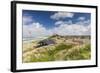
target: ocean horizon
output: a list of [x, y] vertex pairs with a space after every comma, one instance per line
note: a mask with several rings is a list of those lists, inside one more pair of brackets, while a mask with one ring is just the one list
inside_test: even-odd
[[43, 37], [25, 37], [21, 39], [24, 41], [28, 41], [37, 40], [35, 41], [39, 40], [42, 40], [48, 38], [47, 36]]

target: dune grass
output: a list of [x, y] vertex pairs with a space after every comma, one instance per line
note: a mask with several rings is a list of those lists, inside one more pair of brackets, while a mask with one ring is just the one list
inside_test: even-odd
[[[44, 52], [30, 53], [32, 54], [28, 55], [29, 57], [27, 61], [24, 61], [28, 63], [33, 62], [46, 62], [51, 61], [64, 60], [62, 61], [67, 60], [65, 61], [70, 60], [86, 60], [91, 58], [91, 44], [84, 44], [84, 46], [80, 45], [79, 46], [79, 47], [74, 46], [76, 45], [69, 44], [62, 43], [55, 45], [52, 47], [51, 46], [43, 47], [37, 50], [41, 51], [44, 50], [46, 50]], [[36, 50], [35, 48], [34, 50]], [[27, 58], [26, 56], [25, 58]]]
[[[60, 56], [56, 56], [55, 58], [56, 53], [58, 53], [63, 50], [68, 50], [72, 48], [74, 46], [72, 45], [67, 45], [62, 43], [60, 44], [56, 46], [55, 46], [54, 50], [46, 50], [46, 52], [42, 53], [43, 54], [39, 53], [41, 54], [40, 57], [36, 58], [38, 57], [32, 56], [31, 57], [30, 62], [42, 62], [51, 61], [55, 61], [57, 57], [61, 57]], [[70, 58], [70, 59], [74, 59], [74, 54], [76, 56], [80, 55], [76, 53], [79, 53], [77, 51], [73, 51], [72, 54], [69, 54], [68, 57], [64, 57], [63, 61], [64, 60], [69, 60], [67, 58], [71, 57]], [[77, 56], [76, 59], [78, 59]], [[83, 49], [83, 51], [84, 51], [84, 50]], [[42, 57], [42, 55], [43, 55], [43, 56]]]
[[65, 56], [64, 60], [81, 60], [90, 59], [91, 57], [91, 49], [90, 44], [89, 44], [85, 45], [85, 46], [78, 49], [71, 50], [73, 51], [71, 52]]

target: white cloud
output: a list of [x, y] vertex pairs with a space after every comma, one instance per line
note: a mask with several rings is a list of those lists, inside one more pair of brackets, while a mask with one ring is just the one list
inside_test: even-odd
[[85, 17], [79, 17], [78, 20], [85, 20]]
[[[55, 33], [61, 35], [90, 35], [91, 33], [91, 31], [90, 20], [82, 21], [80, 23], [80, 21], [74, 24], [73, 24], [71, 20], [67, 21], [59, 21], [55, 22], [55, 25], [58, 27], [54, 27], [50, 29], [48, 29], [38, 22], [33, 22], [34, 20], [30, 17], [24, 17], [23, 22], [24, 20], [23, 31], [23, 37], [36, 37], [34, 38], [38, 37], [36, 38], [46, 36], [50, 35], [49, 36]], [[31, 22], [33, 23], [30, 23]]]
[[91, 22], [89, 19], [87, 20], [78, 21], [77, 24], [82, 25], [89, 25]]
[[68, 17], [68, 18], [72, 18], [74, 15], [74, 13], [68, 12], [58, 12], [54, 14], [49, 18], [56, 20], [63, 19], [64, 19]]
[[28, 25], [28, 24], [33, 22], [34, 21], [31, 16], [23, 16], [23, 25]]
[[[39, 22], [34, 22], [34, 19], [31, 16], [23, 16], [23, 37], [40, 37], [40, 36], [45, 36], [51, 34], [47, 32], [46, 28], [41, 24]], [[48, 33], [48, 34], [47, 34]]]
[[90, 35], [90, 27], [89, 29], [90, 25], [87, 26], [75, 24], [70, 25], [66, 24], [62, 24], [64, 25], [60, 25], [59, 27], [55, 28], [55, 30], [54, 30], [57, 34], [64, 35]]
[[90, 35], [91, 33], [91, 29], [90, 20], [85, 20], [87, 21], [83, 21], [79, 22], [81, 21], [75, 23], [74, 25], [72, 22], [73, 21], [57, 21], [55, 24], [59, 27], [55, 27], [53, 30], [53, 32], [54, 32], [60, 35]]
[[33, 23], [29, 25], [23, 25], [23, 37], [33, 37], [37, 38], [35, 37], [39, 38], [37, 37], [49, 36], [55, 33], [61, 35], [90, 35], [91, 33], [91, 28], [90, 24], [86, 26], [87, 25], [80, 25], [76, 23], [77, 24], [69, 24], [71, 25], [67, 24], [61, 24], [57, 26], [59, 27], [55, 27], [51, 29], [47, 29], [41, 24], [37, 22], [35, 23]]
[[70, 20], [68, 21], [59, 21], [55, 22], [55, 25], [66, 24], [72, 24], [72, 21]]
[[56, 24], [54, 25], [59, 25], [64, 23], [64, 21], [58, 21], [54, 23]]
[[23, 25], [23, 37], [34, 37], [45, 36], [46, 32], [46, 29], [42, 26], [43, 25], [37, 22], [35, 23], [33, 23], [29, 25]]
[[23, 25], [23, 35], [24, 39], [26, 37], [32, 37], [36, 38], [48, 36], [52, 35], [54, 33], [54, 29], [46, 29], [43, 25], [38, 22], [34, 22], [31, 24], [27, 25]]

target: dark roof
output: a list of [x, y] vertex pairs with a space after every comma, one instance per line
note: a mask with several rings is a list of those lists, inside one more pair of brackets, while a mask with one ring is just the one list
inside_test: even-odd
[[50, 44], [54, 44], [56, 43], [52, 40], [50, 39], [46, 39], [39, 42], [40, 43], [45, 43], [49, 45]]

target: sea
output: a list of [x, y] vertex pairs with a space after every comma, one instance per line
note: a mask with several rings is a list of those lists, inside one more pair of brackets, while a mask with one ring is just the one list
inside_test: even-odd
[[34, 37], [36, 38], [32, 37], [23, 37], [22, 41], [23, 39], [23, 42], [32, 42], [34, 39], [34, 41], [38, 41], [48, 38], [47, 36], [43, 37]]

